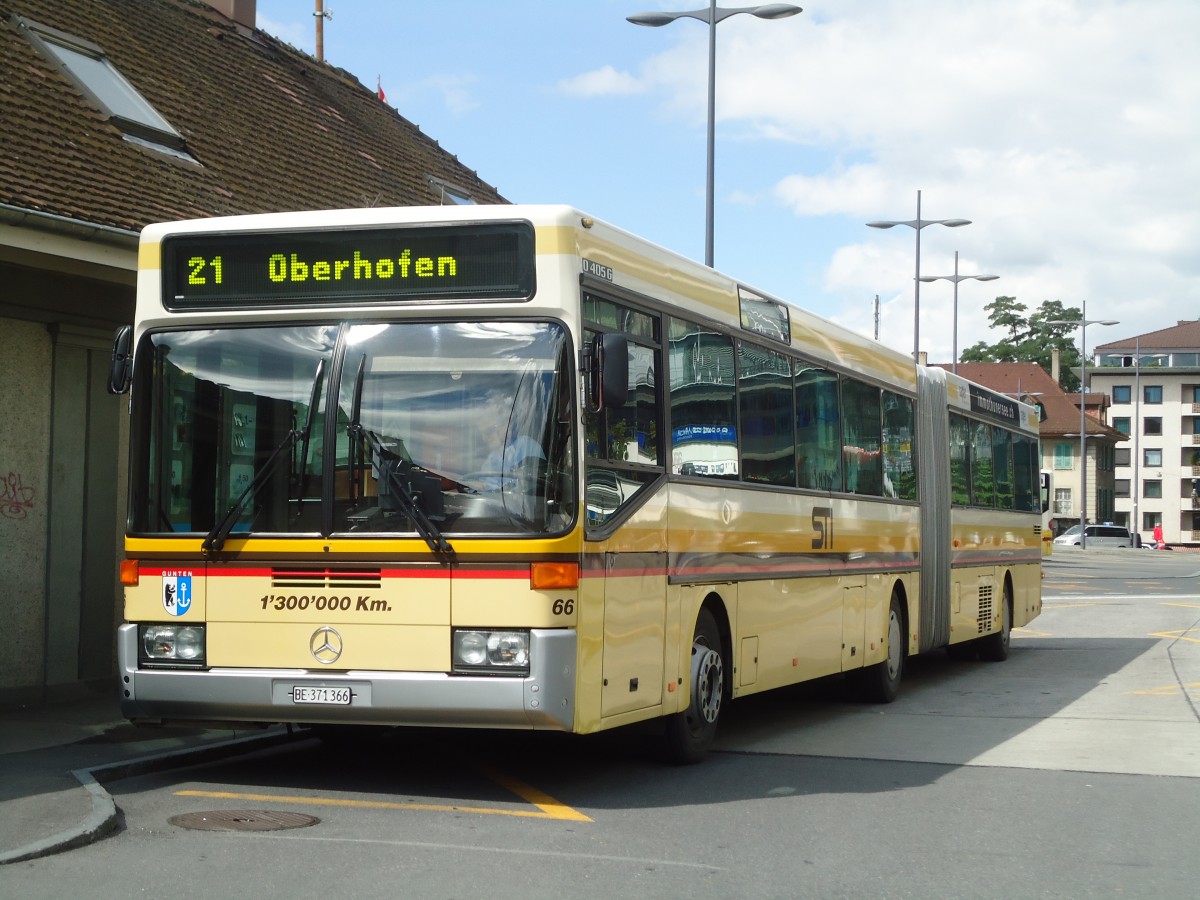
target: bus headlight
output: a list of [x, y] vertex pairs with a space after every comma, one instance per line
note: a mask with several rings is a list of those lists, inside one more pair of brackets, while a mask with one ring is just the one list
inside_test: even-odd
[[530, 634], [526, 631], [463, 629], [454, 631], [452, 637], [452, 670], [461, 673], [491, 673], [524, 675], [529, 673], [529, 656]]
[[205, 633], [203, 625], [173, 625], [157, 624], [139, 626], [139, 632], [141, 652], [140, 661], [144, 664], [173, 664], [191, 667], [205, 666]]

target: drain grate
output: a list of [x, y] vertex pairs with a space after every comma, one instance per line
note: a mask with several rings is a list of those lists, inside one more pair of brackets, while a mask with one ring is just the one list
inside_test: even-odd
[[170, 824], [194, 830], [227, 832], [232, 831], [272, 831], [306, 827], [319, 823], [319, 818], [304, 814], [291, 812], [256, 810], [217, 810], [213, 811], [189, 813], [173, 816], [168, 820]]

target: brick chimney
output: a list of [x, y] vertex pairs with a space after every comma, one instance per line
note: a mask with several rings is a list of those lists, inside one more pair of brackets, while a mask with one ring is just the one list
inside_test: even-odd
[[205, 0], [209, 5], [222, 14], [236, 23], [250, 29], [256, 28], [256, 0]]
[[1051, 376], [1056, 385], [1059, 383], [1060, 371], [1060, 350], [1057, 348], [1052, 348], [1051, 367]]

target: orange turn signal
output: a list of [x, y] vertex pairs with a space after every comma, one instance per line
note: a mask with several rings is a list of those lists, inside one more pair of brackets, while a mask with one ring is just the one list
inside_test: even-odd
[[539, 562], [530, 564], [530, 586], [532, 590], [577, 589], [579, 581], [579, 568], [578, 563]]
[[124, 559], [120, 563], [120, 583], [125, 586], [137, 586], [139, 583], [138, 560]]

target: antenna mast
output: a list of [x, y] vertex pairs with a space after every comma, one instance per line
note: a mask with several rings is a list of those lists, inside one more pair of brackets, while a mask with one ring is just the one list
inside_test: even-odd
[[316, 22], [315, 29], [315, 56], [318, 61], [324, 61], [323, 34], [323, 26], [326, 19], [332, 20], [332, 12], [328, 11], [323, 8], [324, 0], [315, 0], [315, 12], [313, 13]]

